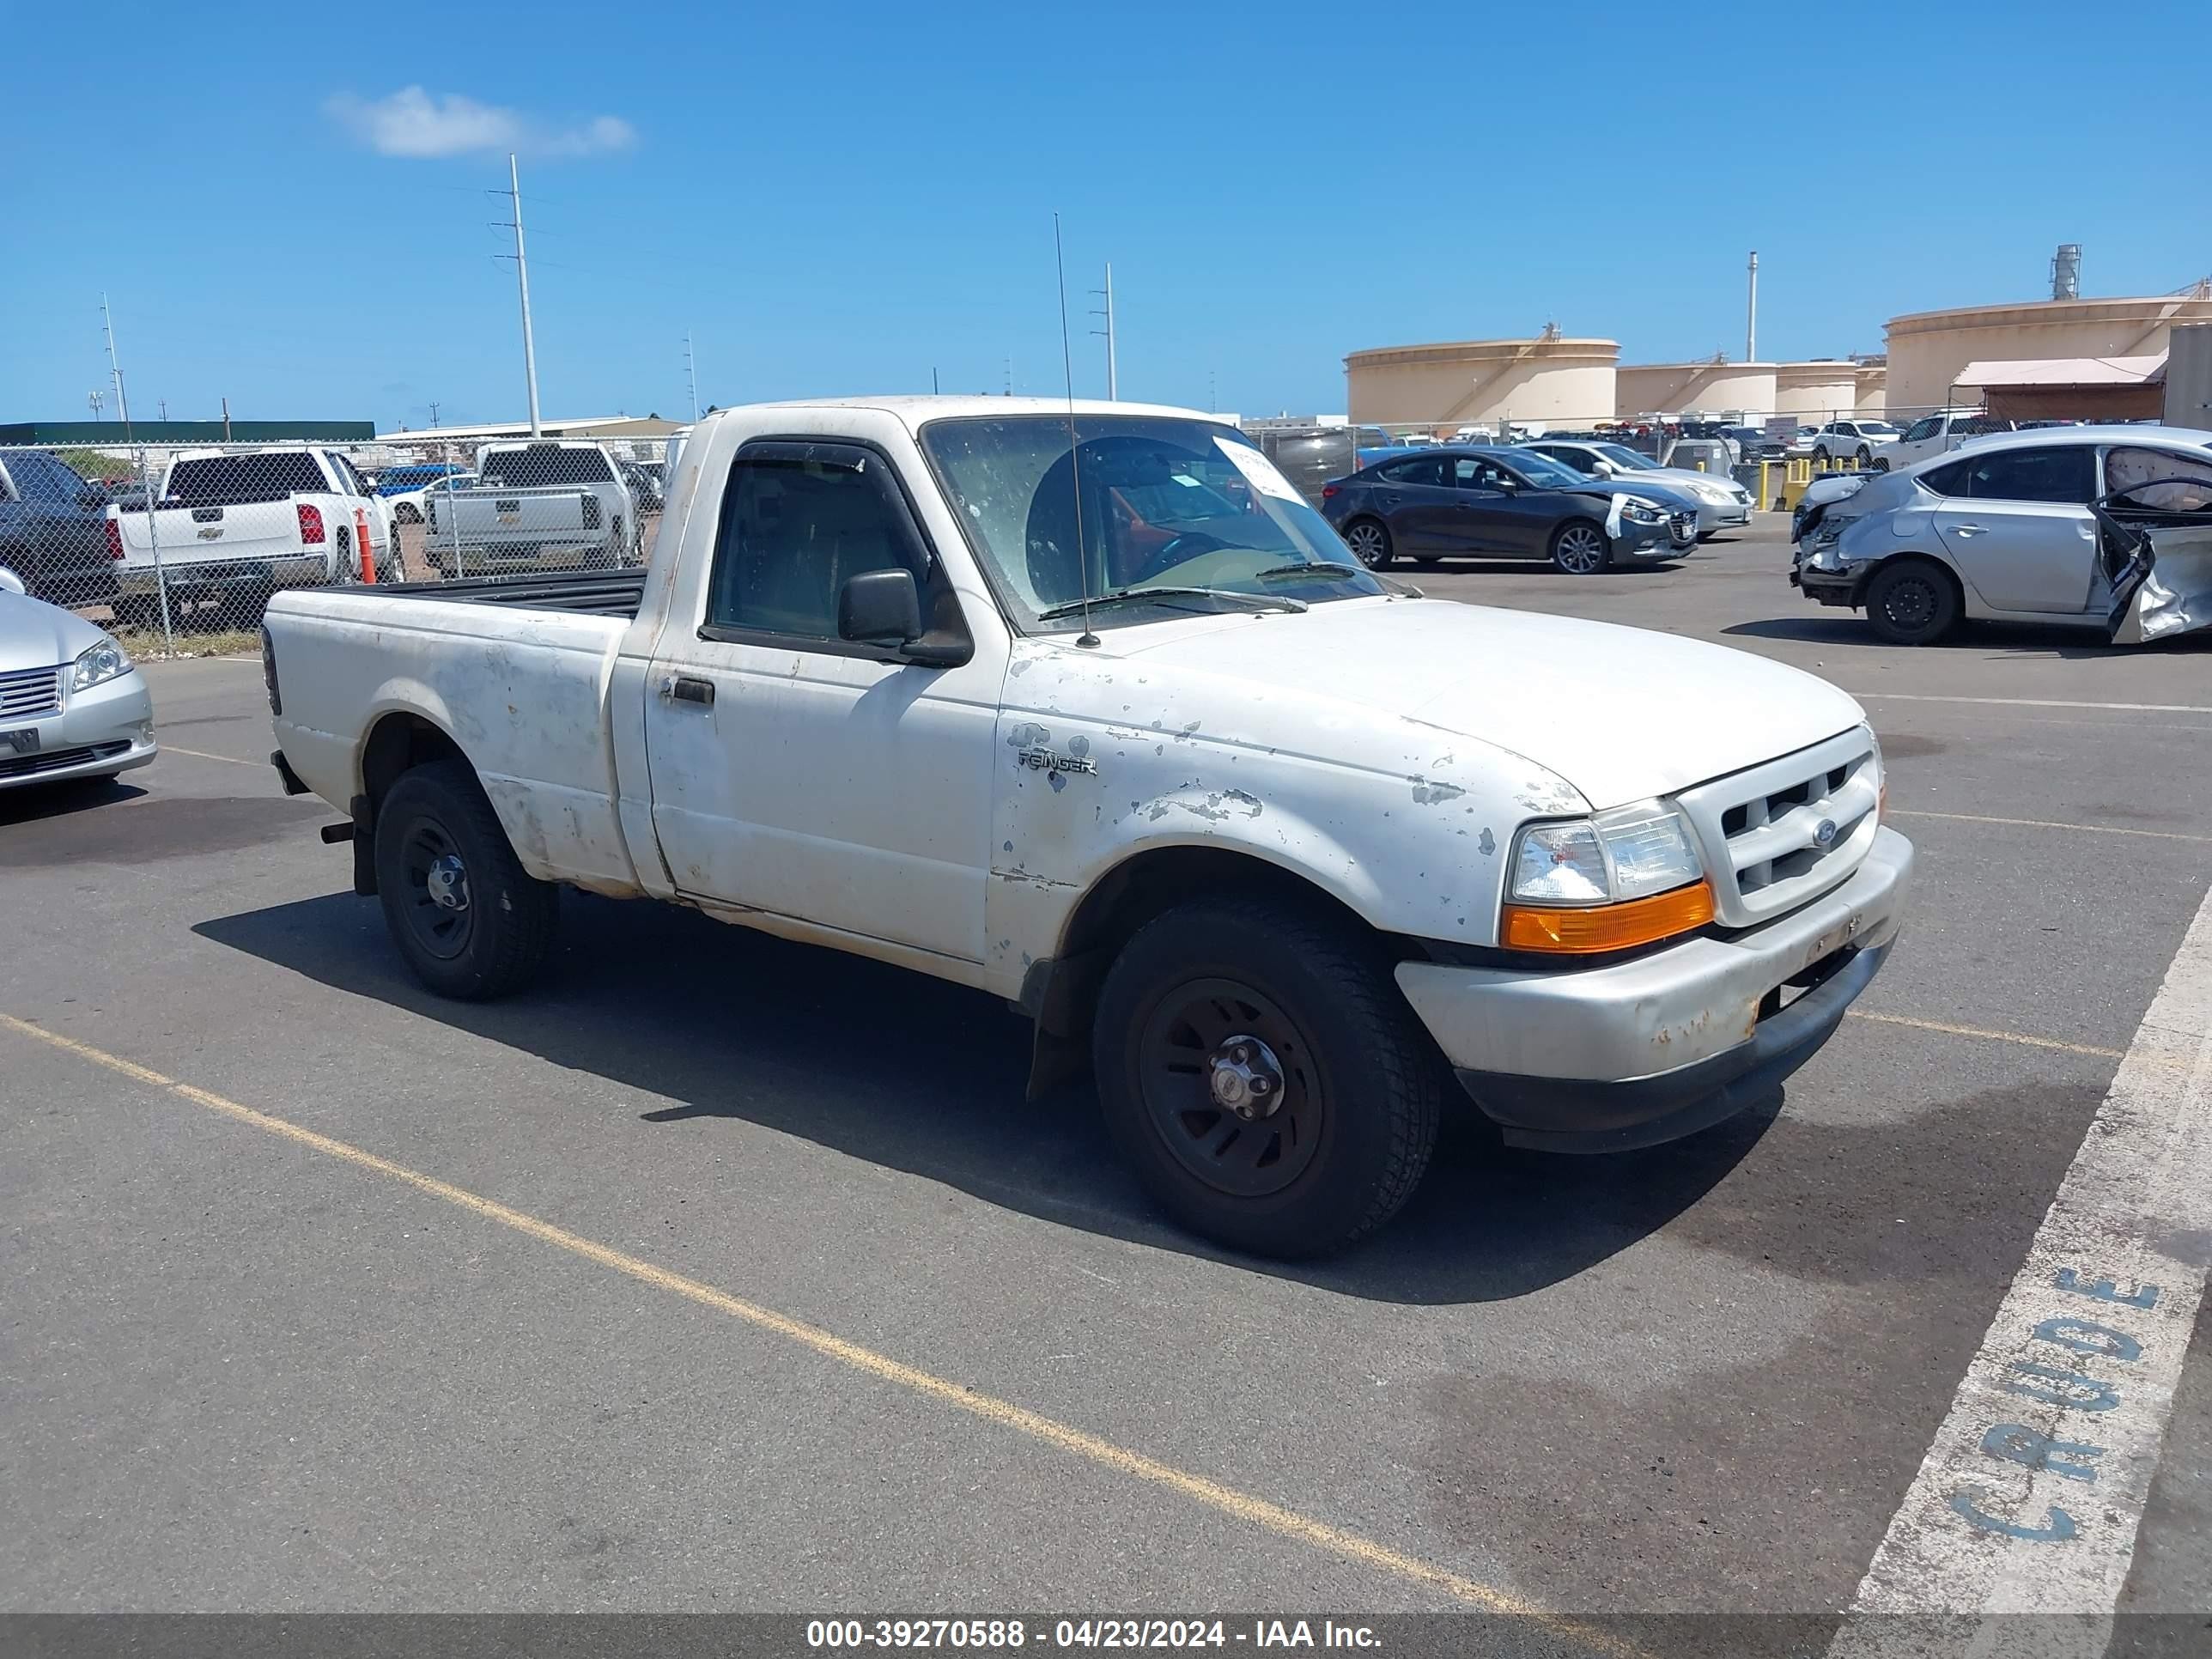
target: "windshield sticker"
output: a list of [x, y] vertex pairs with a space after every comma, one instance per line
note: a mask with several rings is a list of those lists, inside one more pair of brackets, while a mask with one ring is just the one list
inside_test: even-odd
[[1214, 443], [1256, 491], [1284, 501], [1303, 503], [1303, 499], [1261, 452], [1249, 446], [1217, 436]]

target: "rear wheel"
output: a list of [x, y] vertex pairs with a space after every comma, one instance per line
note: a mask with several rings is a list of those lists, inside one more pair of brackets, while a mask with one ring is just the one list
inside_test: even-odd
[[1867, 619], [1879, 636], [1891, 643], [1921, 646], [1938, 641], [1955, 626], [1960, 611], [1960, 592], [1949, 574], [1931, 562], [1918, 558], [1896, 559], [1882, 567], [1869, 581], [1863, 598]]
[[1231, 897], [1185, 903], [1150, 921], [1127, 944], [1108, 974], [1097, 1006], [1092, 1048], [1102, 1105], [1116, 1140], [1153, 1197], [1186, 1228], [1231, 1248], [1285, 1258], [1322, 1255], [1382, 1224], [1404, 1204], [1426, 1168], [1437, 1133], [1441, 1089], [1438, 1062], [1392, 981], [1387, 959], [1351, 929], [1272, 899]]
[[1551, 557], [1556, 567], [1567, 574], [1581, 575], [1601, 573], [1610, 562], [1610, 551], [1602, 526], [1587, 520], [1572, 520], [1561, 526], [1552, 538]]
[[377, 811], [374, 849], [379, 894], [388, 929], [408, 966], [427, 988], [442, 996], [469, 1000], [490, 1000], [520, 987], [538, 971], [550, 947], [557, 920], [557, 887], [531, 878], [523, 869], [474, 774], [459, 761], [443, 760], [408, 771], [394, 784]]
[[1392, 540], [1388, 529], [1377, 520], [1364, 518], [1352, 521], [1342, 532], [1343, 538], [1362, 564], [1371, 569], [1383, 568], [1392, 562], [1395, 554]]
[[397, 522], [403, 524], [415, 524], [422, 522], [422, 514], [412, 503], [402, 501], [395, 507], [393, 515]]
[[1863, 470], [1869, 466], [1871, 453], [1869, 448], [1863, 445], [1856, 451], [1855, 459], [1856, 465]]

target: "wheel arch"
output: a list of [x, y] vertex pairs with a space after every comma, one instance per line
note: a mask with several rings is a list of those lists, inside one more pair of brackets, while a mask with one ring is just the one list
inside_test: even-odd
[[[354, 825], [353, 836], [355, 890], [362, 896], [373, 896], [377, 889], [374, 854], [376, 820], [383, 801], [398, 779], [410, 770], [444, 759], [457, 760], [476, 775], [476, 765], [447, 726], [411, 703], [393, 703], [374, 714], [358, 753], [356, 791], [349, 805]], [[499, 815], [513, 845], [513, 828]]]
[[1327, 915], [1341, 925], [1378, 938], [1395, 938], [1371, 923], [1346, 897], [1304, 870], [1256, 849], [1217, 840], [1155, 842], [1134, 848], [1092, 880], [1064, 922], [1054, 955], [1028, 964], [1017, 1006], [1034, 1021], [1035, 1038], [1029, 1094], [1033, 1100], [1087, 1064], [1091, 1010], [1108, 968], [1124, 944], [1144, 925], [1186, 899], [1199, 895], [1258, 894]]

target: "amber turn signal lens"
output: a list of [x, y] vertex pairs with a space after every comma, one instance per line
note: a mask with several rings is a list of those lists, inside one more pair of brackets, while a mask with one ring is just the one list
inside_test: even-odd
[[1662, 939], [1701, 927], [1712, 920], [1715, 913], [1711, 886], [1702, 881], [1638, 900], [1584, 908], [1547, 908], [1508, 905], [1504, 911], [1501, 944], [1507, 949], [1569, 953], [1593, 953], [1622, 950]]

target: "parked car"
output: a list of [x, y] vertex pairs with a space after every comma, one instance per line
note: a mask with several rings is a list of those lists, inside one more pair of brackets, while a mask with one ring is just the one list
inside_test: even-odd
[[1748, 463], [1784, 459], [1784, 442], [1760, 428], [1747, 426], [1732, 426], [1723, 428], [1723, 435], [1735, 447], [1739, 463]]
[[424, 555], [441, 575], [521, 568], [610, 568], [634, 561], [641, 545], [639, 512], [629, 486], [603, 444], [584, 440], [542, 440], [484, 446], [479, 452], [477, 478], [468, 489], [429, 491], [425, 497]]
[[1322, 490], [1329, 482], [1358, 468], [1355, 447], [1356, 428], [1338, 425], [1287, 428], [1263, 427], [1248, 434], [1279, 472], [1290, 481], [1309, 503], [1317, 507], [1322, 503]]
[[1887, 449], [1884, 455], [1890, 470], [1897, 470], [1954, 450], [1968, 441], [2014, 430], [2012, 420], [1991, 416], [1983, 410], [1946, 410], [1923, 416], [1908, 426]]
[[428, 489], [465, 487], [476, 476], [464, 468], [448, 464], [416, 464], [390, 467], [377, 474], [370, 483], [374, 493], [386, 501], [396, 522], [402, 524], [418, 524], [423, 521], [424, 500]]
[[0, 449], [0, 563], [14, 570], [33, 596], [69, 606], [94, 604], [109, 599], [116, 590], [115, 568], [121, 551], [105, 489], [86, 480], [60, 459], [37, 449]]
[[269, 594], [281, 588], [356, 580], [363, 574], [359, 532], [366, 526], [371, 562], [388, 570], [395, 568], [397, 545], [387, 507], [368, 489], [347, 456], [320, 446], [283, 446], [249, 450], [185, 452], [167, 464], [153, 510], [118, 513], [123, 553], [113, 607], [119, 622], [150, 626], [160, 614], [157, 589], [165, 586], [170, 607], [212, 602], [228, 622], [248, 626], [257, 620]]
[[1334, 482], [1324, 489], [1323, 512], [1364, 565], [1379, 570], [1401, 555], [1424, 565], [1464, 555], [1547, 559], [1569, 574], [1589, 574], [1605, 570], [1616, 558], [1650, 562], [1679, 556], [1696, 540], [1698, 502], [1664, 486], [1644, 487], [1585, 476], [1528, 447], [1453, 447], [1392, 459]]
[[664, 506], [664, 487], [659, 464], [622, 461], [617, 464], [624, 483], [628, 485], [637, 512], [641, 514], [661, 512]]
[[1704, 541], [1724, 529], [1748, 525], [1753, 510], [1749, 493], [1730, 476], [1660, 465], [1623, 444], [1569, 441], [1545, 438], [1522, 447], [1556, 460], [1586, 477], [1601, 481], [1617, 479], [1635, 485], [1656, 485], [1690, 497], [1697, 508], [1697, 539]]
[[1356, 433], [1356, 465], [1364, 466], [1388, 457], [1406, 453], [1408, 447], [1382, 428], [1364, 426], [1353, 428]]
[[[1963, 620], [1990, 619], [2094, 628], [2117, 636], [2139, 593], [2153, 605], [2168, 602], [2166, 632], [2212, 624], [2212, 565], [2203, 530], [2185, 520], [2193, 501], [2212, 499], [2212, 432], [2132, 425], [2125, 428], [2081, 427], [1982, 437], [1960, 452], [1865, 480], [1858, 489], [1806, 514], [1790, 580], [1820, 604], [1863, 609], [1875, 634], [1896, 644], [1926, 644], [1942, 639]], [[2179, 486], [2184, 499], [2177, 511], [2159, 485]]]
[[1817, 426], [1804, 425], [1797, 428], [1794, 434], [1786, 442], [1784, 453], [1785, 459], [1806, 459], [1811, 457], [1820, 430]]
[[121, 646], [107, 633], [64, 608], [29, 595], [23, 578], [11, 568], [0, 567], [0, 789], [106, 776], [149, 763], [155, 757], [152, 703], [146, 682]]
[[1901, 435], [1898, 428], [1884, 420], [1849, 420], [1832, 422], [1820, 427], [1812, 440], [1811, 453], [1817, 465], [1843, 460], [1863, 468], [1877, 465], [1882, 471], [1900, 464], [1891, 449]]
[[1189, 1228], [1237, 1249], [1312, 1256], [1383, 1224], [1412, 1193], [1430, 1158], [1449, 1072], [1516, 1145], [1620, 1152], [1695, 1131], [1764, 1098], [1824, 1042], [1887, 958], [1900, 925], [1913, 850], [1880, 819], [1881, 755], [1858, 703], [1814, 676], [1713, 644], [1575, 619], [1423, 599], [1379, 582], [1243, 434], [1196, 412], [1050, 399], [894, 398], [730, 410], [703, 418], [684, 450], [682, 514], [641, 572], [280, 594], [266, 621], [266, 667], [283, 788], [317, 793], [345, 814], [356, 891], [378, 896], [399, 957], [434, 994], [477, 1000], [518, 991], [550, 957], [564, 884], [684, 904], [732, 922], [911, 968], [1007, 998], [1034, 1018], [1033, 1089], [1089, 1065], [1111, 1133], [1157, 1200]]

